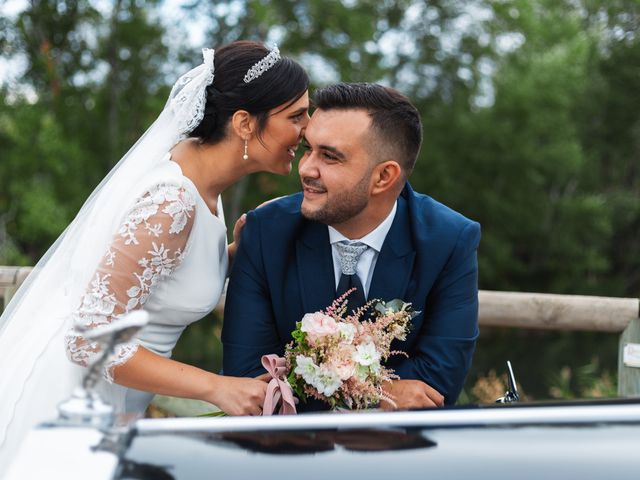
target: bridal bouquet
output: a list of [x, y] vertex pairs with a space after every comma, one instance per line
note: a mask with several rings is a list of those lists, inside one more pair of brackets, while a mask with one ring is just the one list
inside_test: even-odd
[[[333, 408], [363, 409], [378, 404], [382, 399], [394, 403], [383, 391], [383, 383], [398, 378], [391, 369], [384, 367], [381, 363], [391, 355], [407, 353], [389, 350], [394, 339], [405, 340], [411, 320], [417, 313], [411, 309], [411, 305], [398, 299], [388, 302], [372, 300], [351, 315], [347, 315], [347, 292], [324, 311], [306, 314], [292, 334], [294, 340], [286, 347], [285, 354], [287, 382], [300, 399], [315, 398], [326, 402]], [[362, 319], [369, 308], [374, 312], [368, 319]]]
[[[383, 386], [385, 382], [400, 378], [390, 369], [381, 364], [392, 355], [399, 354], [407, 356], [406, 352], [390, 350], [393, 340], [405, 340], [413, 317], [419, 313], [413, 310], [410, 304], [398, 299], [387, 302], [372, 300], [351, 314], [347, 314], [347, 296], [354, 290], [350, 290], [336, 300], [326, 310], [307, 314], [296, 324], [296, 328], [292, 333], [293, 341], [286, 346], [284, 357], [273, 354], [263, 355], [261, 361], [270, 376], [264, 402], [262, 415], [284, 414], [295, 414], [298, 398], [305, 401], [310, 397], [326, 402], [333, 408], [362, 409], [376, 405], [382, 400], [394, 403], [393, 399], [384, 393]], [[213, 412], [201, 416], [222, 416], [224, 412]]]

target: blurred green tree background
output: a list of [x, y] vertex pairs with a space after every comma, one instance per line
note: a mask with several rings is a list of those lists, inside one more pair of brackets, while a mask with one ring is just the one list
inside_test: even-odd
[[[393, 86], [410, 96], [422, 113], [425, 135], [423, 148], [411, 181], [413, 186], [482, 223], [483, 233], [479, 256], [482, 289], [638, 297], [640, 286], [640, 84], [640, 2], [636, 0], [221, 0], [150, 1], [130, 0], [0, 2], [0, 265], [33, 265], [74, 216], [93, 188], [160, 112], [173, 81], [183, 71], [200, 62], [200, 48], [243, 38], [276, 43], [285, 54], [296, 58], [309, 70], [314, 87], [341, 80], [379, 82]], [[484, 328], [462, 401], [473, 401], [476, 379], [503, 372], [506, 359], [512, 360], [523, 389], [532, 398], [609, 394], [617, 360], [617, 335]], [[225, 193], [229, 226], [240, 214], [267, 199], [298, 190], [296, 174], [286, 178], [255, 174]], [[213, 370], [220, 368], [219, 318], [214, 314], [188, 329], [176, 349], [175, 356]]]

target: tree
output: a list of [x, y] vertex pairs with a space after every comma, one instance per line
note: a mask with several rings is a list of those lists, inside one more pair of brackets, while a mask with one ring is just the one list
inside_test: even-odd
[[5, 88], [0, 114], [0, 141], [3, 147], [0, 168], [0, 262], [33, 264], [69, 223], [93, 188], [149, 125], [161, 109], [168, 91], [162, 72], [168, 49], [162, 42], [163, 27], [148, 11], [158, 2], [153, 2], [144, 9], [136, 1], [117, 1], [110, 12], [101, 12], [91, 1], [36, 1], [19, 15], [9, 35], [13, 40], [9, 54], [23, 54], [27, 64], [23, 85], [33, 89], [35, 99]]
[[[413, 186], [482, 223], [483, 235], [479, 252], [481, 288], [637, 297], [640, 286], [640, 250], [636, 248], [640, 219], [638, 153], [640, 149], [639, 78], [640, 46], [640, 6], [636, 0], [433, 0], [328, 0], [192, 0], [183, 9], [195, 22], [193, 29], [204, 25], [207, 45], [214, 47], [243, 37], [278, 44], [283, 52], [298, 59], [311, 73], [312, 87], [340, 80], [383, 82], [408, 94], [421, 112], [425, 135], [422, 151], [411, 179]], [[0, 87], [0, 263], [33, 264], [70, 220], [90, 191], [158, 114], [164, 102], [175, 73], [200, 62], [199, 48], [187, 48], [179, 42], [189, 27], [182, 21], [171, 38], [158, 15], [160, 1], [117, 0], [110, 4], [87, 0], [33, 1], [15, 21], [0, 18], [0, 51], [3, 56], [25, 55], [27, 67], [23, 79], [29, 93]], [[535, 395], [544, 396], [547, 371], [591, 362], [592, 351], [597, 353], [601, 370], [614, 368], [616, 340], [588, 334], [555, 334], [484, 330], [470, 380], [500, 366], [515, 351], [518, 375]], [[299, 190], [299, 178], [258, 174], [247, 179], [224, 195], [229, 225], [243, 212], [267, 199]], [[540, 335], [545, 341], [544, 368], [522, 372], [522, 366], [539, 353], [530, 340]]]

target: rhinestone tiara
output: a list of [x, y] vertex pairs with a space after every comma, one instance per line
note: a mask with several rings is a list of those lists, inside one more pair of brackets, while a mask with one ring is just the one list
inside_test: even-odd
[[244, 77], [244, 83], [249, 83], [259, 77], [264, 73], [270, 69], [276, 63], [281, 59], [280, 52], [277, 46], [278, 45], [274, 45], [269, 54], [252, 66], [247, 72]]

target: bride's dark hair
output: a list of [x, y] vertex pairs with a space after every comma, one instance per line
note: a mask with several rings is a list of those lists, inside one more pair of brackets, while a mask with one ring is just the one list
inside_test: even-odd
[[234, 113], [239, 110], [245, 110], [257, 117], [257, 137], [261, 139], [261, 133], [266, 125], [269, 111], [274, 108], [284, 104], [289, 105], [298, 100], [308, 88], [309, 79], [304, 69], [292, 59], [283, 57], [264, 73], [248, 83], [244, 83], [244, 76], [250, 68], [269, 54], [270, 50], [260, 43], [249, 41], [235, 41], [216, 50], [214, 60], [214, 81], [208, 86], [204, 117], [200, 123], [188, 136], [199, 138], [203, 143], [216, 144], [225, 137], [227, 124]]

